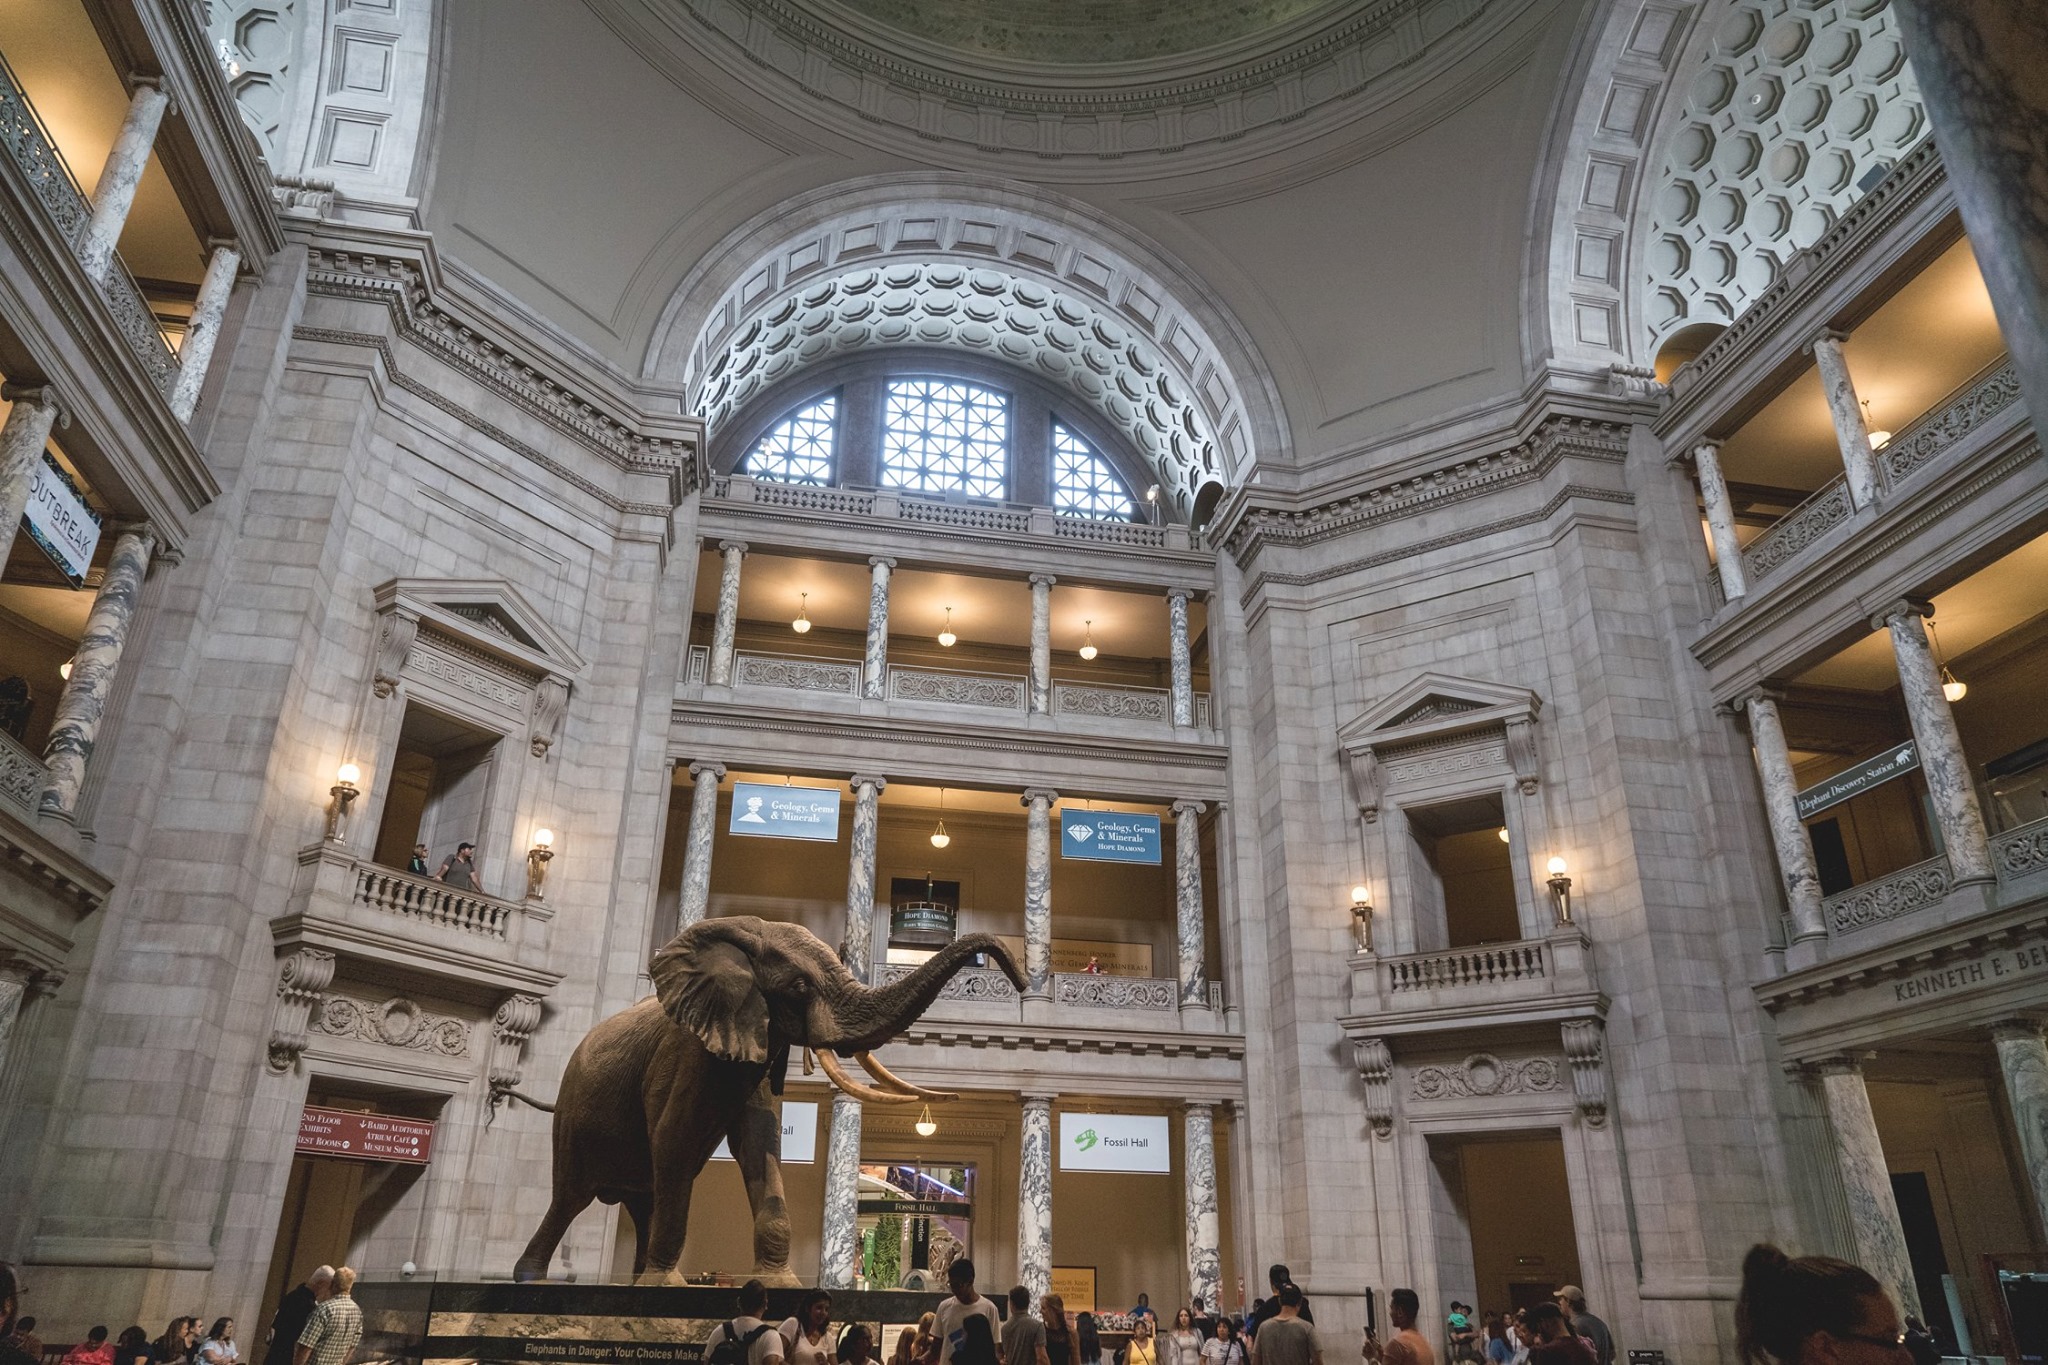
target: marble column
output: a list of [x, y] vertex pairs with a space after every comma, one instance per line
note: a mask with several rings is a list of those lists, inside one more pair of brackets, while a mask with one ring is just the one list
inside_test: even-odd
[[1019, 1280], [1030, 1293], [1033, 1304], [1050, 1291], [1052, 1221], [1052, 1094], [1024, 1093], [1022, 1100], [1022, 1119], [1020, 1139], [1020, 1181], [1018, 1223], [1018, 1258]]
[[1184, 1200], [1186, 1261], [1189, 1291], [1214, 1312], [1220, 1287], [1220, 1233], [1213, 1125], [1213, 1104], [1205, 1101], [1188, 1101], [1184, 1107]]
[[871, 577], [867, 631], [865, 641], [863, 695], [867, 700], [882, 700], [886, 694], [887, 647], [891, 573], [897, 561], [883, 557], [870, 557]]
[[1176, 727], [1192, 727], [1194, 723], [1192, 676], [1189, 642], [1188, 601], [1191, 590], [1177, 588], [1168, 590], [1170, 668], [1171, 672], [1171, 703], [1173, 722]]
[[1732, 602], [1746, 594], [1746, 582], [1740, 545], [1736, 532], [1732, 502], [1718, 459], [1718, 447], [1712, 443], [1701, 443], [1694, 451], [1693, 459], [1715, 553], [1715, 564], [1725, 599]]
[[68, 820], [73, 817], [88, 761], [112, 688], [156, 541], [154, 529], [145, 524], [121, 530], [108, 560], [105, 576], [88, 615], [83, 635], [74, 654], [72, 671], [59, 698], [43, 759], [48, 773], [37, 807], [40, 815]]
[[51, 388], [6, 386], [0, 393], [12, 405], [0, 434], [0, 570], [4, 565], [25, 512], [51, 430], [64, 414]]
[[28, 1069], [28, 1061], [40, 1043], [40, 1025], [50, 998], [61, 984], [62, 975], [46, 971], [26, 959], [0, 953], [0, 1150], [4, 1150], [10, 1121], [19, 1109], [19, 1098]]
[[1059, 800], [1057, 791], [1035, 788], [1024, 791], [1020, 802], [1027, 808], [1025, 887], [1025, 998], [1047, 1000], [1051, 993], [1051, 865], [1052, 808]]
[[1050, 588], [1058, 581], [1052, 574], [1035, 573], [1030, 575], [1031, 605], [1029, 644], [1029, 709], [1031, 714], [1044, 715], [1050, 712]]
[[188, 420], [194, 412], [210, 363], [241, 259], [237, 250], [223, 244], [213, 250], [178, 354], [179, 372], [171, 397], [172, 412], [182, 421]]
[[688, 824], [678, 908], [677, 927], [679, 931], [701, 920], [708, 908], [708, 890], [714, 839], [716, 830], [719, 784], [726, 773], [725, 765], [699, 759], [688, 766], [694, 788]]
[[855, 797], [847, 888], [845, 925], [839, 957], [856, 979], [866, 984], [871, 978], [874, 905], [874, 891], [879, 793], [886, 787], [886, 780], [880, 776], [856, 775], [849, 780]]
[[1906, 1313], [1920, 1312], [1902, 1223], [1858, 1057], [1841, 1055], [1817, 1061], [1813, 1066], [1835, 1140], [1835, 1153], [1848, 1201], [1855, 1262], [1892, 1288]]
[[1177, 920], [1178, 970], [1178, 998], [1181, 1011], [1208, 1011], [1205, 932], [1199, 818], [1207, 807], [1200, 801], [1184, 799], [1172, 803], [1175, 820], [1175, 885]]
[[2048, 8], [2009, 0], [1895, 0], [1893, 9], [1928, 114], [1931, 130], [2031, 412], [2048, 412], [2048, 192], [2042, 184], [2040, 130], [2048, 124]]
[[748, 547], [743, 541], [722, 541], [719, 545], [722, 561], [720, 582], [706, 682], [714, 686], [729, 686], [732, 682], [734, 663], [734, 646], [739, 598], [742, 563]]
[[77, 245], [79, 260], [94, 281], [103, 280], [113, 260], [117, 244], [145, 170], [159, 126], [170, 105], [170, 98], [152, 81], [137, 81], [125, 119], [105, 162], [93, 195], [92, 213]]
[[820, 1288], [847, 1289], [854, 1287], [858, 1265], [858, 1196], [863, 1107], [860, 1101], [834, 1090], [826, 1160], [821, 1239]]
[[1992, 1035], [2003, 1075], [2007, 1100], [2020, 1142], [2023, 1164], [2029, 1174], [2036, 1211], [2044, 1226], [2048, 1226], [2048, 1045], [2044, 1045], [2041, 1022], [2018, 1018], [1994, 1025]]
[[1995, 878], [1986, 828], [1950, 704], [1946, 699], [1922, 619], [1933, 611], [1929, 603], [1900, 599], [1873, 616], [1872, 626], [1889, 630], [1903, 698], [1920, 757], [1921, 770], [1941, 832], [1953, 880], [1958, 883], [1989, 882]]
[[1826, 938], [1817, 865], [1809, 838], [1796, 808], [1797, 785], [1775, 696], [1759, 688], [1744, 700], [1768, 821], [1794, 925], [1795, 942]]
[[29, 986], [29, 973], [25, 964], [18, 965], [12, 961], [0, 960], [0, 1076], [6, 1075], [10, 1054], [10, 1042], [16, 1034], [23, 1013]]
[[1878, 478], [1876, 458], [1870, 443], [1867, 425], [1843, 351], [1843, 334], [1823, 330], [1812, 345], [1853, 501], [1858, 509], [1874, 505], [1878, 496]]

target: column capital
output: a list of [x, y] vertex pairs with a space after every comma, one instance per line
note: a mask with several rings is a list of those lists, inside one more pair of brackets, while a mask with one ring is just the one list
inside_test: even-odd
[[746, 541], [735, 540], [720, 540], [717, 545], [721, 553], [737, 552], [743, 555], [750, 549]]
[[1765, 702], [1774, 706], [1785, 699], [1785, 692], [1781, 688], [1768, 684], [1758, 684], [1738, 694], [1726, 704], [1735, 710], [1746, 712], [1757, 702]]
[[131, 71], [124, 76], [124, 83], [132, 98], [144, 90], [149, 90], [160, 96], [164, 102], [164, 114], [169, 115], [179, 112], [177, 101], [165, 85], [165, 78], [161, 75], [154, 75]]
[[1934, 606], [1930, 601], [1903, 596], [1880, 607], [1870, 618], [1872, 630], [1887, 629], [1894, 620], [1904, 616], [1930, 617], [1934, 616]]
[[848, 779], [849, 785], [857, 790], [863, 786], [869, 786], [878, 794], [887, 787], [887, 779], [879, 775], [861, 774], [855, 774]]
[[1212, 1116], [1220, 1101], [1205, 1099], [1186, 1099], [1181, 1104], [1184, 1115], [1191, 1119], [1201, 1115]]
[[1050, 573], [1039, 572], [1028, 575], [1028, 581], [1033, 587], [1043, 586], [1049, 588], [1057, 583], [1057, 577]]
[[0, 397], [11, 404], [51, 410], [54, 414], [53, 421], [61, 428], [68, 429], [70, 425], [70, 412], [58, 395], [54, 386], [48, 384], [32, 385], [0, 384]]
[[1026, 788], [1020, 797], [1020, 804], [1027, 807], [1033, 805], [1035, 801], [1043, 800], [1048, 806], [1058, 803], [1060, 797], [1058, 791], [1047, 788]]
[[1806, 1060], [1803, 1065], [1806, 1070], [1818, 1076], [1843, 1075], [1853, 1075], [1862, 1078], [1864, 1063], [1875, 1057], [1874, 1051], [1853, 1051], [1840, 1052]]
[[222, 236], [217, 235], [206, 238], [205, 247], [209, 254], [224, 251], [232, 253], [241, 261], [242, 255], [239, 239], [233, 236]]
[[1174, 801], [1171, 805], [1171, 809], [1177, 818], [1187, 814], [1198, 817], [1209, 808], [1205, 802], [1190, 798], [1182, 798]]
[[2043, 1041], [2044, 1020], [2022, 1016], [1996, 1021], [1989, 1028], [1994, 1041], [2009, 1042], [2039, 1043]]
[[892, 570], [896, 567], [897, 561], [893, 557], [881, 556], [870, 556], [868, 560], [869, 565], [873, 568]]
[[1052, 1103], [1060, 1098], [1060, 1092], [1045, 1090], [1020, 1090], [1020, 1100], [1026, 1108], [1039, 1107], [1049, 1108]]
[[1200, 590], [1195, 588], [1182, 586], [1174, 586], [1166, 589], [1165, 596], [1169, 599], [1189, 600], [1196, 596]]
[[710, 776], [713, 782], [722, 780], [727, 774], [726, 766], [721, 762], [700, 759], [691, 761], [688, 766], [688, 770], [693, 780], [701, 786], [706, 775]]
[[1817, 349], [1824, 343], [1843, 344], [1848, 338], [1848, 333], [1836, 328], [1823, 326], [1815, 331], [1804, 347], [1809, 351]]

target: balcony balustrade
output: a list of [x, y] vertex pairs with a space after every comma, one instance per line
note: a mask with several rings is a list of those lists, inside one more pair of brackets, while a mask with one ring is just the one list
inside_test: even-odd
[[1510, 941], [1413, 954], [1385, 955], [1361, 952], [1352, 955], [1352, 1020], [1346, 1029], [1379, 1035], [1434, 1031], [1462, 1020], [1470, 1025], [1577, 1015], [1599, 994], [1589, 941], [1573, 928], [1542, 939]]
[[[78, 256], [92, 212], [90, 204], [9, 67], [0, 58], [0, 153], [6, 156], [59, 237], [73, 254]], [[139, 287], [117, 257], [96, 284], [109, 316], [150, 377], [157, 390], [168, 399], [177, 381], [179, 365]]]
[[711, 480], [711, 498], [796, 511], [817, 512], [954, 528], [965, 531], [1046, 537], [1069, 542], [1144, 550], [1186, 550], [1199, 547], [1197, 535], [1185, 527], [1108, 520], [1058, 513], [1048, 508], [927, 498], [895, 490], [819, 487], [758, 480], [742, 474], [719, 476]]
[[1901, 917], [1943, 900], [1953, 888], [1953, 877], [1946, 857], [1937, 856], [1823, 899], [1823, 916], [1831, 937], [1844, 935]]
[[[1062, 1020], [1085, 1026], [1179, 1030], [1177, 981], [1166, 978], [1064, 972], [1052, 974], [1051, 1001], [1060, 1010]], [[1021, 995], [1002, 972], [992, 969], [968, 968], [947, 981], [928, 1015], [939, 1020], [963, 1018], [1017, 1020], [1021, 1005]], [[873, 983], [882, 987], [913, 973], [917, 968], [902, 964], [877, 965]], [[1222, 1012], [1222, 983], [1209, 982], [1207, 996], [1213, 1012]]]
[[25, 747], [6, 733], [0, 733], [0, 797], [14, 806], [23, 817], [33, 816], [38, 796], [47, 774], [43, 764]]

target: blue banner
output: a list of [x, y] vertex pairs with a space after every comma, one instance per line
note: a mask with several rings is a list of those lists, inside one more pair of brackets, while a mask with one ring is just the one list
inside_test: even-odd
[[838, 836], [841, 789], [786, 786], [761, 783], [735, 782], [729, 828], [730, 834], [834, 842]]
[[1064, 810], [1060, 813], [1062, 858], [1158, 865], [1162, 860], [1161, 818], [1155, 815], [1112, 811]]

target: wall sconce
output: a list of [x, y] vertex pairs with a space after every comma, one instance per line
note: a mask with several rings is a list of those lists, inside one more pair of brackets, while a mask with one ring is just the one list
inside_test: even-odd
[[326, 837], [329, 842], [343, 842], [346, 837], [347, 819], [350, 807], [359, 794], [360, 768], [352, 763], [342, 763], [337, 770], [335, 784], [329, 789], [332, 801], [328, 811]]
[[538, 901], [544, 899], [544, 884], [547, 865], [554, 855], [552, 848], [555, 833], [547, 827], [539, 827], [533, 833], [533, 845], [527, 854], [528, 883], [526, 895], [527, 900]]
[[1562, 927], [1571, 925], [1571, 892], [1572, 882], [1567, 873], [1567, 861], [1560, 856], [1553, 856], [1548, 860], [1547, 869], [1551, 875], [1548, 880], [1557, 925]]
[[1352, 888], [1352, 899], [1351, 912], [1353, 924], [1355, 950], [1364, 953], [1373, 953], [1373, 912], [1368, 888], [1361, 884]]

